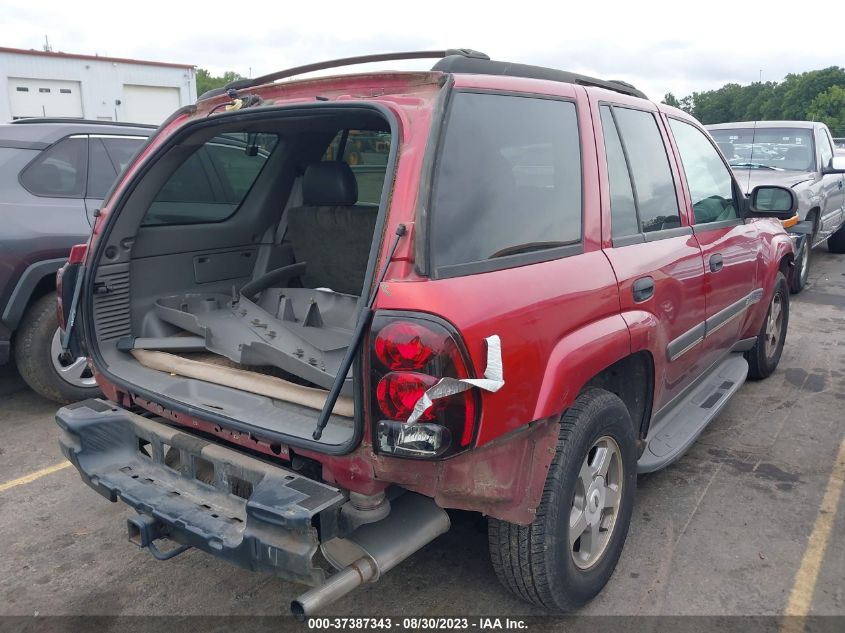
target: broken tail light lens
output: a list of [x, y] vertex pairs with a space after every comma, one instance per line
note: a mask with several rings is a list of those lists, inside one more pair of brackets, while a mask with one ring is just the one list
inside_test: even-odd
[[[417, 402], [429, 388], [437, 383], [437, 378], [414, 372], [390, 372], [380, 379], [376, 388], [376, 397], [382, 414], [392, 419], [408, 419], [412, 413]], [[440, 402], [436, 401], [421, 415], [420, 420], [425, 421], [432, 420], [435, 412], [440, 406]]]
[[449, 397], [438, 399], [412, 424], [407, 422], [418, 400], [443, 377], [472, 378], [468, 357], [458, 335], [451, 326], [431, 315], [379, 312], [374, 317], [370, 335], [369, 374], [371, 399], [369, 408], [374, 436], [374, 448], [381, 453], [417, 458], [439, 458], [451, 456], [468, 448], [473, 441], [479, 409], [477, 393], [472, 389]]

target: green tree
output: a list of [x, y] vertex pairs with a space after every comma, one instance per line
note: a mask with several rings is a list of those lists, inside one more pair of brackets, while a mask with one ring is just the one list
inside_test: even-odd
[[845, 90], [845, 69], [835, 66], [824, 69], [787, 75], [782, 82], [756, 82], [744, 86], [734, 83], [727, 84], [719, 89], [693, 93], [679, 101], [681, 107], [706, 124], [734, 121], [792, 119], [797, 120], [814, 119], [834, 122], [834, 125], [842, 125], [845, 112], [839, 89]]
[[199, 96], [208, 91], [213, 89], [222, 87], [234, 80], [243, 79], [243, 76], [233, 71], [227, 71], [221, 76], [212, 76], [209, 71], [203, 68], [197, 68], [196, 76], [197, 94]]
[[680, 103], [678, 99], [673, 95], [674, 94], [670, 92], [665, 94], [664, 98], [662, 101], [663, 104], [678, 108], [680, 108]]
[[810, 103], [807, 109], [807, 115], [814, 120], [824, 122], [830, 129], [841, 130], [845, 130], [845, 87], [834, 85], [816, 96]]

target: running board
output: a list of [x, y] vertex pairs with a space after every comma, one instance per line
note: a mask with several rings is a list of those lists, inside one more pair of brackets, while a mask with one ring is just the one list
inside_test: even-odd
[[721, 411], [731, 397], [745, 381], [748, 371], [748, 363], [741, 354], [731, 354], [713, 369], [701, 383], [669, 410], [649, 433], [646, 439], [646, 448], [638, 463], [638, 473], [647, 473], [662, 469], [678, 459], [685, 453], [706, 427]]

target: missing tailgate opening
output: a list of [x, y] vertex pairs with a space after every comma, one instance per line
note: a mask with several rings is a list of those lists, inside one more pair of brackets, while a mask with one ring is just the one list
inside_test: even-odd
[[[317, 417], [336, 378], [373, 284], [395, 172], [396, 141], [393, 118], [381, 109], [332, 103], [333, 108], [295, 107], [221, 116], [188, 123], [150, 156], [149, 166], [115, 206], [113, 219], [91, 264], [92, 285], [105, 291], [93, 293], [88, 307], [95, 355], [116, 378], [173, 404], [167, 408], [221, 427], [220, 418], [238, 421], [248, 432], [257, 429], [311, 441]], [[320, 442], [337, 447], [352, 441], [363, 422], [355, 404], [361, 364], [357, 363], [340, 378], [341, 392]]]

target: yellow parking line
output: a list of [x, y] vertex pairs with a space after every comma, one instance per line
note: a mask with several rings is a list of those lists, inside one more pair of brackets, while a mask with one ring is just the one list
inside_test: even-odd
[[36, 471], [22, 477], [12, 480], [0, 484], [0, 493], [17, 486], [30, 483], [40, 478], [71, 466], [71, 462], [65, 461], [64, 462]]
[[841, 444], [829, 478], [822, 502], [799, 569], [794, 581], [793, 588], [785, 612], [786, 616], [806, 616], [810, 610], [815, 587], [822, 562], [832, 529], [845, 477], [845, 439]]

